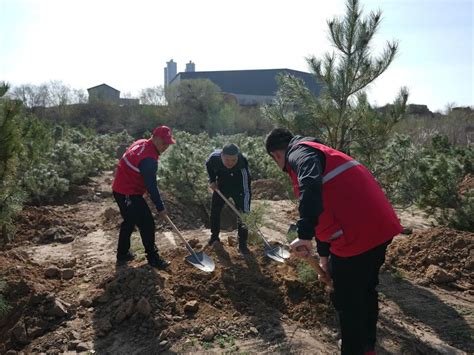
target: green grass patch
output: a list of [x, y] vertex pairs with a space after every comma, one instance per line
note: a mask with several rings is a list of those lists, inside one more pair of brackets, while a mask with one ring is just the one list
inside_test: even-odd
[[142, 243], [141, 238], [138, 232], [133, 232], [131, 238], [131, 249], [132, 251], [135, 255], [135, 260], [139, 261], [143, 261], [146, 257], [144, 248]]
[[314, 282], [317, 281], [317, 274], [314, 270], [308, 263], [304, 261], [300, 261], [297, 266], [297, 273], [300, 280], [302, 282], [305, 284], [309, 284]]

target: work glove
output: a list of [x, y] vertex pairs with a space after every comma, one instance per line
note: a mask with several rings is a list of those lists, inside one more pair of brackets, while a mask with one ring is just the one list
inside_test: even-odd
[[216, 191], [217, 187], [218, 187], [216, 182], [213, 182], [209, 184], [209, 188], [213, 191]]
[[301, 258], [305, 258], [309, 257], [313, 255], [313, 245], [312, 240], [306, 240], [297, 238], [291, 242], [290, 245], [291, 252], [296, 256]]

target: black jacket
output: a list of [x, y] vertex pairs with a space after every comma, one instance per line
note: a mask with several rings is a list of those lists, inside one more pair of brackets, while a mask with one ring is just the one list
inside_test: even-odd
[[236, 164], [233, 168], [229, 169], [225, 167], [221, 159], [221, 150], [215, 150], [208, 158], [206, 162], [206, 167], [208, 174], [210, 183], [217, 182], [219, 188], [222, 192], [231, 193], [238, 193], [251, 194], [251, 178], [248, 166], [248, 161], [240, 152], [238, 155], [238, 160]]
[[[322, 178], [325, 168], [326, 159], [324, 153], [317, 149], [304, 145], [296, 144], [302, 141], [311, 141], [320, 143], [315, 137], [309, 137], [296, 136], [291, 140], [286, 153], [286, 162], [297, 175], [300, 194], [299, 201], [299, 213], [300, 217], [297, 223], [298, 238], [308, 240], [313, 238], [315, 227], [318, 223], [318, 218], [323, 211], [322, 188]], [[322, 256], [329, 256], [329, 244], [317, 241], [318, 253]]]

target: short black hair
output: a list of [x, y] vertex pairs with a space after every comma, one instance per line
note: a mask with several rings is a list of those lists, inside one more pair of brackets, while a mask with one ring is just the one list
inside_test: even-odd
[[268, 154], [274, 151], [279, 150], [286, 150], [289, 144], [293, 137], [293, 135], [288, 129], [282, 128], [276, 128], [271, 131], [265, 138], [265, 146]]
[[237, 155], [239, 152], [239, 147], [236, 145], [232, 143], [229, 143], [224, 146], [222, 150], [222, 153], [226, 155]]

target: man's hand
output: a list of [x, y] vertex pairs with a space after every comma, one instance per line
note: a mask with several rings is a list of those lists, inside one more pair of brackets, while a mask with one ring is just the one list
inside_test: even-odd
[[319, 281], [324, 283], [329, 286], [332, 287], [332, 281], [330, 277], [329, 270], [329, 264], [328, 257], [320, 257], [320, 266], [326, 274], [325, 277], [322, 277], [322, 276], [318, 274], [318, 279]]
[[329, 261], [327, 256], [325, 257], [320, 257], [320, 265], [323, 270], [327, 273], [328, 273], [329, 269]]
[[305, 258], [309, 257], [313, 255], [313, 245], [312, 240], [307, 240], [296, 238], [290, 245], [291, 251], [294, 255], [301, 258]]
[[216, 191], [217, 187], [217, 183], [215, 182], [213, 182], [209, 184], [209, 188], [213, 191]]

